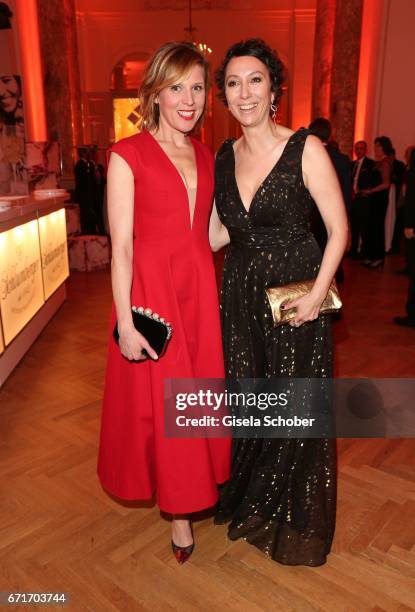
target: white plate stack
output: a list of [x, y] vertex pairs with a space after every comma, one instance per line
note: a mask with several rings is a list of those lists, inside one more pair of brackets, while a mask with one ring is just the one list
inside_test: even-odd
[[66, 189], [53, 188], [51, 189], [40, 189], [34, 190], [33, 195], [36, 199], [42, 199], [56, 197], [64, 197], [69, 196], [68, 191], [67, 193]]

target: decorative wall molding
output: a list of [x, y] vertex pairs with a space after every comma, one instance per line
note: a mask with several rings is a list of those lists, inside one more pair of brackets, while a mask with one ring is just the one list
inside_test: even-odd
[[[144, 0], [144, 10], [188, 10], [188, 0]], [[228, 10], [238, 8], [235, 6], [236, 2], [232, 0], [192, 0], [192, 10]]]
[[[238, 19], [242, 20], [246, 18], [260, 20], [270, 20], [285, 23], [291, 20], [294, 15], [296, 22], [313, 22], [316, 17], [316, 9], [262, 9], [253, 7], [241, 6], [236, 7], [232, 6], [232, 2], [228, 1], [221, 7], [210, 8], [206, 6], [201, 6], [199, 10], [213, 12], [217, 10], [230, 13], [230, 18], [235, 11], [238, 11]], [[139, 7], [135, 10], [89, 11], [76, 10], [76, 14], [77, 20], [83, 25], [88, 22], [99, 21], [103, 22], [110, 21], [118, 21], [124, 24], [127, 16], [130, 19], [145, 17], [150, 10]], [[187, 19], [187, 12], [185, 7], [175, 9], [172, 7], [163, 8], [160, 4], [156, 2], [157, 6], [151, 9], [151, 12], [159, 12], [163, 13], [167, 10], [174, 10], [183, 14]]]
[[296, 22], [305, 23], [310, 23], [315, 21], [316, 17], [316, 9], [295, 9], [293, 12], [295, 16]]
[[[237, 12], [246, 10], [253, 11], [258, 11], [278, 9], [284, 9], [292, 11], [305, 11], [314, 9], [317, 0], [192, 0], [192, 11], [197, 12], [202, 10], [215, 11], [229, 10]], [[113, 0], [76, 0], [77, 7], [78, 11], [86, 13], [95, 12], [105, 12], [112, 11], [115, 6], [123, 14], [133, 12], [182, 11], [188, 11], [188, 0], [118, 0], [115, 4]]]
[[[315, 21], [316, 13], [315, 9], [305, 10], [269, 9], [258, 10], [256, 9], [240, 9], [238, 12], [238, 20], [250, 22], [255, 21], [278, 27], [288, 27], [294, 17], [296, 22], [312, 23]], [[89, 27], [95, 23], [100, 24], [110, 23], [117, 27], [125, 27], [126, 18], [131, 25], [135, 23], [140, 24], [155, 17], [149, 15], [149, 11], [138, 10], [136, 11], [90, 11], [86, 12], [80, 11], [76, 11], [76, 17], [80, 27]], [[228, 12], [230, 23], [234, 12], [233, 8], [224, 8], [220, 18], [223, 20], [228, 16], [224, 15]], [[195, 20], [196, 29], [200, 25], [202, 17], [199, 14], [199, 18]], [[185, 26], [187, 17], [185, 11], [182, 11], [183, 15], [183, 27]], [[161, 9], [154, 9], [154, 12], [159, 11], [163, 16], [166, 12]]]

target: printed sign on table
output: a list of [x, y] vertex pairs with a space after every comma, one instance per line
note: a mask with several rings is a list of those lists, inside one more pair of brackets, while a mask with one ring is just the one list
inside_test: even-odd
[[34, 220], [22, 225], [0, 233], [0, 309], [6, 347], [36, 313], [44, 303], [41, 262], [39, 244], [38, 221]]
[[53, 292], [60, 286], [69, 275], [68, 254], [67, 245], [66, 228], [65, 209], [61, 209], [39, 218], [39, 232], [45, 299], [48, 299]]

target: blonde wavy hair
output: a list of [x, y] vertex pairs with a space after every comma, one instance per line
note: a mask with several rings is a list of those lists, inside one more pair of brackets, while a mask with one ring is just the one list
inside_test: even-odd
[[141, 118], [139, 128], [151, 131], [158, 128], [159, 122], [159, 107], [155, 100], [161, 90], [178, 82], [187, 76], [194, 66], [199, 65], [203, 68], [206, 97], [204, 110], [195, 126], [194, 130], [202, 124], [207, 108], [207, 93], [210, 85], [209, 66], [204, 56], [193, 44], [184, 42], [169, 42], [158, 49], [146, 65], [142, 82], [138, 92]]

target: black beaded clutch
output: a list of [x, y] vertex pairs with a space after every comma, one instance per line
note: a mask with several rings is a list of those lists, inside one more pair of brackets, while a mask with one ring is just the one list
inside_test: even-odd
[[[164, 318], [153, 312], [150, 308], [138, 307], [133, 306], [132, 311], [133, 323], [136, 330], [143, 335], [160, 358], [165, 353], [168, 343], [172, 335], [173, 330], [169, 322], [165, 322]], [[118, 327], [116, 323], [113, 333], [114, 340], [118, 345], [119, 339]], [[143, 353], [147, 354], [144, 349]]]

